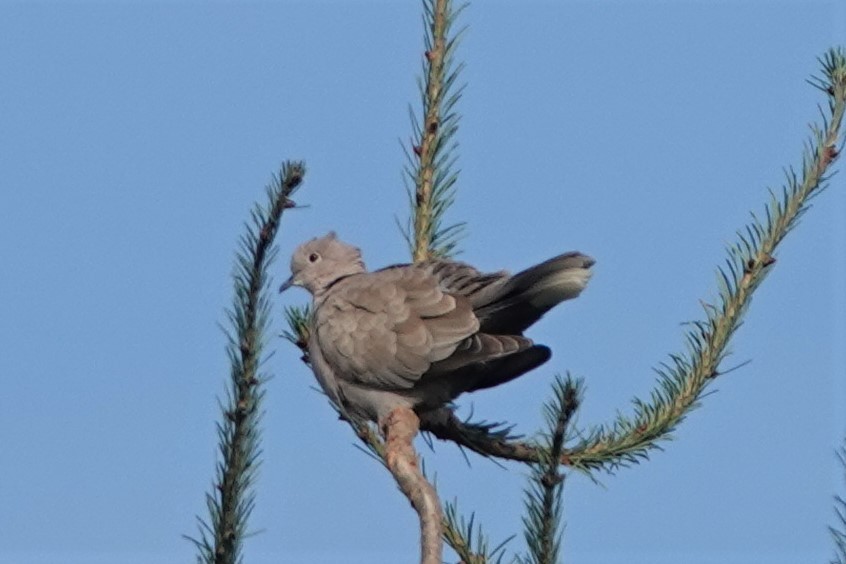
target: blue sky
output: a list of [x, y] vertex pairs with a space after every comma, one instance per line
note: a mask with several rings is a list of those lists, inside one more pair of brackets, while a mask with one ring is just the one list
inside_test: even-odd
[[[310, 207], [284, 216], [275, 279], [287, 278], [287, 260], [297, 243], [332, 229], [361, 248], [372, 268], [407, 259], [395, 222], [407, 214], [399, 139], [409, 138], [408, 103], [417, 101], [415, 82], [423, 52], [418, 2], [326, 2], [241, 3], [0, 3], [0, 344], [0, 564], [187, 562], [194, 548], [179, 536], [192, 533], [214, 470], [216, 405], [228, 372], [221, 324], [229, 302], [234, 249], [249, 209], [282, 159], [305, 158], [310, 169], [297, 201]], [[461, 398], [461, 413], [514, 422], [526, 435], [537, 431], [552, 377], [567, 370], [587, 380], [582, 425], [611, 421], [635, 397], [646, 397], [656, 381], [652, 368], [683, 347], [681, 322], [701, 316], [698, 301], [715, 297], [715, 270], [734, 234], [782, 181], [782, 167], [799, 163], [801, 147], [822, 96], [804, 81], [819, 70], [815, 58], [846, 37], [846, 5], [842, 2], [475, 2], [462, 18], [470, 27], [458, 56], [465, 62], [458, 199], [449, 217], [469, 224], [461, 258], [486, 269], [518, 269], [572, 248], [597, 258], [594, 280], [581, 298], [554, 311], [529, 332], [554, 350], [551, 363], [502, 388]], [[846, 432], [846, 184], [838, 175], [779, 251], [777, 265], [756, 296], [725, 367], [752, 362], [717, 381], [712, 393], [650, 461], [594, 482], [575, 474], [566, 482], [564, 554], [578, 563], [785, 563], [827, 561], [833, 496], [845, 487], [833, 452]], [[416, 560], [416, 518], [383, 469], [356, 449], [351, 431], [336, 420], [294, 347], [272, 338], [261, 475], [245, 562], [410, 563]], [[438, 443], [424, 457], [444, 499], [457, 498], [495, 542], [519, 532], [527, 468], [462, 456], [453, 445]], [[304, 291], [274, 298], [274, 332], [283, 331], [282, 306], [308, 300]], [[507, 546], [522, 550], [520, 535]]]

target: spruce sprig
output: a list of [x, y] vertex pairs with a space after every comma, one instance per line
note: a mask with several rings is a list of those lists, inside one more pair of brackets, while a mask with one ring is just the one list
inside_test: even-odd
[[493, 547], [479, 525], [475, 521], [475, 514], [471, 513], [470, 518], [466, 520], [458, 514], [457, 501], [445, 503], [444, 512], [444, 540], [456, 553], [464, 564], [501, 564], [506, 555], [505, 546], [514, 536], [510, 537]]
[[289, 329], [284, 331], [281, 336], [299, 348], [303, 354], [301, 358], [306, 364], [310, 364], [310, 360], [308, 354], [308, 343], [310, 335], [310, 324], [312, 312], [310, 304], [303, 306], [287, 306], [284, 311], [285, 318]]
[[[837, 525], [828, 527], [835, 546], [835, 554], [830, 564], [846, 564], [846, 497], [838, 496], [835, 497], [835, 511], [837, 518]], [[845, 439], [837, 454], [840, 464], [846, 479], [846, 441]]]
[[821, 124], [810, 124], [811, 135], [805, 144], [800, 174], [791, 167], [785, 172], [786, 180], [779, 193], [770, 190], [770, 198], [761, 217], [753, 213], [750, 223], [737, 232], [737, 241], [730, 247], [723, 267], [718, 269], [719, 295], [715, 304], [704, 304], [705, 318], [690, 323], [690, 329], [685, 336], [687, 350], [681, 354], [674, 354], [657, 369], [659, 376], [658, 386], [651, 394], [650, 401], [634, 400], [634, 415], [630, 418], [620, 415], [612, 425], [599, 427], [588, 433], [587, 438], [563, 454], [573, 467], [587, 469], [609, 469], [637, 462], [647, 456], [650, 450], [659, 448], [658, 441], [670, 438], [676, 427], [698, 403], [709, 385], [720, 373], [720, 365], [726, 356], [730, 339], [739, 326], [753, 294], [775, 264], [775, 251], [783, 239], [797, 224], [809, 207], [810, 200], [824, 189], [830, 177], [829, 168], [838, 156], [842, 141], [840, 134], [846, 101], [846, 52], [841, 48], [829, 50], [820, 60], [824, 76], [812, 79], [812, 84], [828, 95], [828, 114], [823, 112]]
[[455, 253], [457, 241], [463, 229], [464, 223], [445, 225], [445, 214], [453, 203], [458, 172], [455, 168], [457, 143], [454, 139], [461, 117], [456, 111], [456, 104], [460, 100], [464, 86], [456, 84], [464, 63], [456, 63], [454, 54], [464, 30], [453, 33], [455, 22], [465, 7], [453, 8], [451, 0], [423, 0], [424, 45], [423, 76], [417, 79], [422, 102], [422, 119], [417, 117], [413, 109], [409, 109], [412, 127], [412, 147], [403, 146], [407, 161], [404, 171], [404, 179], [411, 209], [409, 222], [403, 233], [415, 262], [434, 257], [448, 257]]
[[234, 564], [242, 561], [241, 550], [243, 540], [248, 533], [248, 520], [255, 504], [254, 484], [261, 461], [261, 404], [264, 394], [263, 385], [267, 377], [260, 372], [270, 315], [268, 268], [277, 252], [273, 244], [284, 209], [295, 206], [290, 198], [302, 181], [305, 171], [304, 163], [288, 161], [283, 164], [280, 172], [267, 187], [267, 201], [264, 206], [256, 205], [239, 243], [234, 272], [234, 297], [232, 309], [226, 312], [232, 328], [226, 332], [228, 339], [227, 351], [230, 361], [230, 378], [224, 401], [220, 402], [222, 417], [217, 426], [219, 456], [213, 489], [205, 495], [208, 512], [207, 520], [198, 516], [199, 538], [187, 537], [198, 548], [197, 562], [208, 564]]
[[519, 560], [524, 564], [556, 564], [560, 557], [562, 522], [562, 501], [564, 477], [559, 470], [559, 463], [573, 418], [580, 404], [583, 386], [582, 382], [575, 380], [568, 374], [566, 379], [556, 378], [553, 384], [553, 397], [543, 406], [547, 429], [543, 434], [539, 444], [539, 461], [534, 464], [529, 486], [526, 491], [526, 513], [523, 518], [525, 539], [529, 550], [528, 556]]

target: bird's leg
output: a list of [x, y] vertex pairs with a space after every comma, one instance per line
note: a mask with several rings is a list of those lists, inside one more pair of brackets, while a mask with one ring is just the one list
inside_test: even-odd
[[440, 501], [434, 488], [426, 479], [420, 470], [417, 454], [414, 449], [413, 440], [418, 432], [420, 421], [412, 409], [401, 407], [392, 410], [379, 424], [386, 440], [386, 463], [399, 486], [419, 515], [421, 534], [421, 564], [442, 564], [443, 543], [442, 538], [442, 514]]

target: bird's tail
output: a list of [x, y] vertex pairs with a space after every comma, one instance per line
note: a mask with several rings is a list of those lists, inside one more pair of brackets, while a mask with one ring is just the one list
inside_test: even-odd
[[498, 284], [489, 286], [488, 292], [481, 292], [475, 298], [474, 311], [481, 324], [480, 331], [493, 334], [505, 334], [518, 335], [538, 320], [553, 307], [563, 301], [577, 297], [586, 286], [591, 275], [590, 269], [595, 262], [592, 258], [577, 252], [569, 252], [555, 257], [520, 272]]

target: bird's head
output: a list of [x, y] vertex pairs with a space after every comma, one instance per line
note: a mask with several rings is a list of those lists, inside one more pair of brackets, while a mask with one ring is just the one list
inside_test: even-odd
[[339, 240], [333, 231], [325, 236], [313, 239], [299, 246], [292, 255], [291, 262], [291, 276], [280, 288], [280, 293], [292, 286], [299, 286], [305, 288], [314, 296], [318, 296], [328, 287], [339, 279], [350, 275], [365, 272], [365, 266], [362, 260], [360, 250]]

